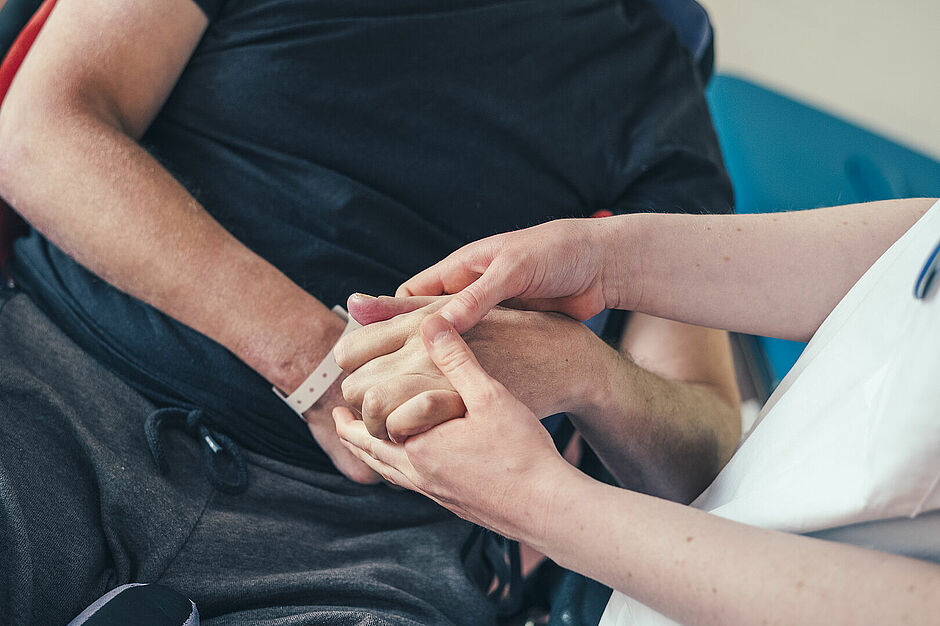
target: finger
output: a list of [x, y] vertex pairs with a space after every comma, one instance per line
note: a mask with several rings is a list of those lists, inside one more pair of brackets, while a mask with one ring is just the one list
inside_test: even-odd
[[467, 245], [454, 252], [441, 261], [419, 273], [401, 285], [396, 292], [396, 296], [430, 296], [454, 293], [461, 290], [478, 279], [492, 261], [498, 248], [490, 237]]
[[410, 312], [435, 302], [437, 298], [428, 296], [395, 298], [386, 296], [375, 297], [357, 293], [350, 296], [347, 301], [347, 310], [358, 323], [365, 325], [387, 320], [401, 314]]
[[[367, 388], [363, 395], [361, 403], [361, 414], [368, 431], [375, 437], [388, 440], [390, 436], [386, 424], [387, 418], [399, 407], [413, 398], [426, 392], [439, 391], [452, 391], [444, 378], [435, 372], [434, 378], [424, 375], [412, 374], [383, 379]], [[355, 406], [355, 402], [347, 400]], [[372, 363], [379, 363], [381, 359]], [[365, 367], [371, 367], [371, 363]]]
[[562, 313], [579, 321], [585, 321], [604, 310], [604, 303], [598, 299], [591, 300], [585, 297], [564, 297], [562, 298], [510, 298], [502, 302], [501, 306], [522, 310], [554, 312]]
[[414, 490], [414, 484], [406, 474], [407, 469], [412, 467], [403, 446], [375, 439], [370, 435], [361, 421], [356, 419], [352, 412], [344, 407], [338, 407], [333, 410], [333, 416], [339, 441], [359, 459], [390, 482]]
[[338, 366], [348, 374], [357, 370], [366, 363], [381, 356], [395, 352], [404, 346], [409, 336], [405, 325], [392, 319], [384, 322], [377, 322], [360, 328], [342, 337], [333, 348], [333, 356]]
[[466, 332], [478, 322], [494, 307], [504, 300], [517, 296], [523, 291], [519, 283], [520, 274], [497, 259], [480, 277], [457, 293], [440, 309], [439, 314], [452, 323], [459, 333]]
[[439, 389], [424, 392], [414, 396], [393, 410], [387, 417], [385, 421], [385, 429], [391, 441], [398, 443], [402, 443], [410, 437], [424, 432], [438, 425], [455, 418], [462, 418], [466, 412], [463, 400], [456, 391]]
[[[451, 255], [438, 263], [420, 272], [400, 286], [395, 293], [395, 297], [422, 296], [434, 296], [448, 294], [443, 279], [446, 276], [460, 271], [461, 263]], [[474, 277], [468, 283], [473, 281]]]
[[467, 409], [471, 411], [491, 409], [493, 403], [498, 402], [510, 393], [484, 371], [465, 342], [452, 325], [439, 314], [428, 316], [422, 323], [421, 330], [425, 346], [434, 363], [461, 396]]

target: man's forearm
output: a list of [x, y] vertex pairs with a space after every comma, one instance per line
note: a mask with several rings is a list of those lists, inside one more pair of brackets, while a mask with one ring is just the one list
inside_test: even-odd
[[327, 353], [343, 329], [340, 320], [271, 265], [225, 231], [162, 166], [133, 141], [113, 121], [91, 112], [72, 108], [29, 117], [13, 131], [5, 132], [0, 155], [0, 191], [31, 224], [77, 261], [112, 284], [221, 343], [271, 382], [291, 392]]
[[807, 211], [754, 215], [714, 216], [642, 214], [611, 218], [613, 227], [607, 237], [611, 251], [609, 305], [708, 327], [807, 341], [839, 301], [878, 257], [935, 202], [930, 199], [884, 201]]
[[581, 434], [622, 486], [679, 502], [690, 502], [711, 482], [730, 457], [740, 437], [740, 415], [736, 407], [709, 384], [670, 380], [639, 367], [624, 355], [609, 348], [595, 374], [598, 382], [589, 401], [569, 415]]

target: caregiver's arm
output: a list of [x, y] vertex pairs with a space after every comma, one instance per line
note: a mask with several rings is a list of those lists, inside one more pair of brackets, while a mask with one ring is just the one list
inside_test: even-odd
[[881, 254], [935, 202], [926, 198], [877, 202], [797, 212], [753, 215], [690, 215], [636, 214], [599, 219], [562, 220], [495, 236], [469, 244], [401, 285], [398, 295], [458, 294], [442, 312], [463, 333], [498, 303], [511, 298], [510, 305], [541, 310], [557, 310], [583, 320], [606, 307], [627, 309], [698, 325], [793, 339], [807, 340], [840, 299]]
[[392, 482], [427, 495], [459, 515], [536, 548], [560, 564], [598, 580], [683, 623], [733, 625], [776, 624], [940, 624], [940, 568], [934, 564], [825, 541], [759, 529], [728, 521], [689, 507], [598, 483], [564, 461], [533, 414], [483, 369], [457, 333], [437, 314], [422, 323], [423, 340], [434, 362], [464, 400], [468, 413], [399, 444], [372, 438], [363, 423], [343, 407], [334, 411], [338, 433], [349, 449]]
[[[342, 322], [319, 302], [228, 233], [137, 141], [162, 107], [207, 26], [206, 17], [192, 0], [60, 0], [21, 68], [0, 111], [0, 192], [31, 224], [72, 257], [105, 280], [219, 342], [279, 388], [292, 392], [326, 355], [344, 327]], [[342, 471], [360, 481], [375, 477], [338, 443], [328, 411], [316, 405], [307, 415], [312, 433]]]
[[682, 623], [731, 625], [776, 624], [940, 624], [940, 567], [930, 563], [833, 542], [760, 529], [726, 520], [688, 507], [604, 485], [561, 466], [551, 479], [552, 493], [542, 492], [540, 513], [547, 520], [539, 525], [519, 518], [518, 539], [540, 550], [564, 567], [581, 572], [631, 596]]
[[932, 198], [885, 201], [795, 212], [753, 215], [706, 216], [641, 214], [611, 219], [609, 250], [623, 249], [617, 271], [611, 274], [610, 293], [618, 295], [613, 308], [625, 308], [700, 325], [796, 340], [808, 340], [840, 300], [882, 253], [936, 202]]

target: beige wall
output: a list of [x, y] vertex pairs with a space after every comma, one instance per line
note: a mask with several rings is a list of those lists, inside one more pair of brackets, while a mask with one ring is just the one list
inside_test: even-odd
[[709, 11], [716, 30], [717, 69], [750, 78], [836, 114], [940, 159], [940, 0], [698, 0]]

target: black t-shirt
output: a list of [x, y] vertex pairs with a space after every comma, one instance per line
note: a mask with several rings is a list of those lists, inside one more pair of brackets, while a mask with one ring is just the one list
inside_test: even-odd
[[[731, 191], [692, 62], [660, 15], [644, 0], [199, 0], [211, 23], [169, 99], [141, 141], [225, 228], [329, 307], [356, 291], [385, 295], [410, 276], [471, 240], [557, 218], [590, 215], [596, 211], [730, 211]], [[271, 393], [269, 384], [217, 344], [96, 278], [35, 232], [18, 243], [13, 275], [35, 300], [79, 344], [159, 403], [202, 406], [216, 427], [250, 448], [299, 465], [330, 467], [301, 421]]]

